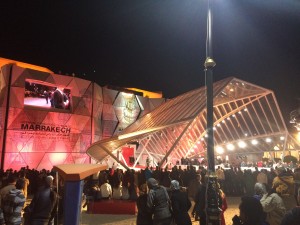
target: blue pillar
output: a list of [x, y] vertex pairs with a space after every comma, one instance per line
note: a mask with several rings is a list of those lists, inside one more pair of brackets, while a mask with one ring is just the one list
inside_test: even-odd
[[79, 180], [81, 181], [66, 181], [65, 184], [64, 208], [64, 225], [79, 225], [81, 212], [81, 205], [83, 186], [83, 180]]

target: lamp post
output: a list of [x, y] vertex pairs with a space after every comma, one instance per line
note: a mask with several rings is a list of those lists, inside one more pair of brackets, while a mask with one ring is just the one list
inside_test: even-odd
[[214, 150], [214, 145], [213, 122], [213, 68], [216, 64], [213, 59], [212, 48], [212, 12], [210, 2], [210, 0], [208, 0], [207, 23], [206, 51], [206, 59], [204, 64], [205, 70], [205, 77], [207, 102], [207, 151], [208, 169], [207, 173], [206, 196], [206, 214], [207, 218], [206, 225], [219, 225], [221, 220], [220, 219], [220, 215], [221, 211], [219, 207], [220, 203], [220, 200], [218, 192], [217, 177], [215, 173]]

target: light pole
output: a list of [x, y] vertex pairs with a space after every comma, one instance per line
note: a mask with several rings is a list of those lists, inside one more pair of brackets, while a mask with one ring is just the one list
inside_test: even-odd
[[213, 68], [216, 64], [213, 59], [212, 48], [212, 12], [210, 2], [210, 0], [208, 0], [207, 23], [206, 51], [206, 59], [204, 64], [205, 70], [205, 77], [207, 102], [207, 151], [208, 169], [207, 173], [206, 196], [206, 225], [219, 225], [221, 220], [220, 219], [220, 215], [221, 211], [219, 207], [220, 203], [219, 192], [217, 182], [217, 177], [215, 173], [214, 148], [213, 122]]

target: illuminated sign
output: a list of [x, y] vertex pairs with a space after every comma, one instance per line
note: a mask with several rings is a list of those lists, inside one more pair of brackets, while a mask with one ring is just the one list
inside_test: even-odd
[[25, 124], [21, 124], [21, 129], [24, 130], [42, 131], [50, 132], [63, 133], [69, 134], [71, 132], [71, 128], [64, 126], [55, 126], [39, 124], [35, 124], [23, 123]]

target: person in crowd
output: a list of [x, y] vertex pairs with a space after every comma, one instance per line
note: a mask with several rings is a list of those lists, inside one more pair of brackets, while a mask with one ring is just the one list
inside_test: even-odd
[[249, 196], [252, 196], [254, 194], [254, 190], [253, 188], [256, 182], [256, 177], [255, 179], [252, 173], [251, 169], [246, 169], [244, 172], [243, 178], [245, 186], [245, 194]]
[[148, 181], [149, 178], [152, 178], [152, 172], [148, 166], [147, 166], [144, 171], [144, 173], [146, 181]]
[[225, 219], [225, 215], [224, 214], [228, 207], [227, 202], [226, 196], [222, 189], [220, 187], [219, 189], [220, 195], [222, 203], [221, 210], [222, 210], [221, 215], [221, 225], [226, 225]]
[[[123, 201], [124, 200], [128, 200], [130, 196], [129, 193], [128, 186], [125, 185], [122, 185], [121, 193]], [[128, 183], [126, 184], [128, 185]]]
[[243, 178], [244, 174], [240, 167], [236, 167], [235, 170], [235, 176], [234, 183], [235, 191], [235, 195], [236, 195], [240, 196], [244, 194], [245, 184], [244, 185], [244, 180]]
[[217, 170], [216, 171], [217, 178], [218, 182], [220, 185], [221, 189], [224, 189], [225, 178], [225, 174], [223, 168], [222, 170], [221, 166], [218, 166]]
[[257, 179], [256, 177], [257, 182], [263, 184], [267, 185], [268, 183], [268, 178], [266, 173], [264, 169], [260, 169], [262, 170], [257, 174]]
[[280, 225], [299, 225], [300, 223], [300, 207], [296, 207], [286, 213], [283, 218]]
[[256, 198], [249, 196], [245, 196], [241, 198], [241, 202], [239, 206], [239, 212], [240, 210], [239, 216], [235, 215], [232, 219], [233, 223], [233, 225], [267, 225], [267, 224], [264, 220], [265, 215], [261, 204]]
[[165, 187], [158, 184], [157, 180], [153, 178], [148, 178], [147, 183], [149, 190], [147, 201], [147, 206], [150, 211], [153, 212], [153, 225], [170, 225], [172, 218], [170, 207], [170, 199]]
[[298, 193], [299, 190], [300, 192], [300, 167], [299, 167], [294, 170], [294, 174], [295, 190], [295, 194], [294, 194], [296, 199], [297, 205], [298, 206], [300, 206], [300, 200], [299, 202], [300, 197]]
[[23, 193], [23, 189], [25, 185], [25, 181], [21, 179], [17, 180], [15, 188], [10, 190], [8, 194], [4, 197], [2, 204], [3, 211], [5, 222], [6, 225], [21, 225], [22, 223], [21, 213], [25, 203], [26, 199]]
[[[205, 183], [201, 183], [201, 184], [198, 188], [195, 199], [195, 205], [192, 214], [197, 214], [200, 218], [199, 224], [201, 225], [205, 225], [206, 223], [206, 214], [205, 210], [206, 194], [206, 187]], [[196, 215], [195, 218], [197, 218]]]
[[99, 196], [101, 199], [101, 195], [100, 188], [97, 183], [93, 181], [92, 176], [87, 177], [84, 182], [83, 192], [85, 196], [85, 200], [86, 200], [84, 204], [83, 203], [83, 208], [84, 208], [91, 202], [98, 199]]
[[121, 199], [122, 197], [122, 182], [119, 180], [117, 180], [114, 184], [114, 186], [112, 188], [112, 199]]
[[187, 191], [188, 191], [188, 196], [192, 204], [191, 209], [191, 213], [194, 218], [195, 216], [195, 220], [197, 221], [199, 220], [198, 215], [195, 210], [193, 214], [194, 205], [195, 207], [196, 195], [198, 190], [201, 185], [201, 176], [200, 174], [196, 174], [194, 178], [192, 176], [189, 183]]
[[266, 185], [261, 183], [256, 183], [254, 186], [254, 197], [258, 200], [260, 200], [263, 196], [264, 195], [267, 193]]
[[267, 171], [268, 183], [268, 187], [271, 188], [273, 183], [274, 178], [277, 176], [277, 175], [273, 167], [272, 167], [268, 173]]
[[8, 176], [7, 181], [8, 184], [1, 189], [0, 192], [0, 202], [1, 204], [0, 205], [2, 206], [2, 203], [1, 203], [5, 196], [9, 193], [9, 191], [16, 188], [15, 184], [16, 186], [17, 177], [11, 174], [11, 175]]
[[260, 200], [261, 205], [262, 203], [263, 210], [266, 214], [266, 221], [271, 225], [280, 225], [280, 223], [286, 211], [282, 198], [280, 197], [278, 193], [276, 193], [276, 189], [274, 188], [272, 188], [268, 193], [263, 195], [263, 196]]
[[272, 186], [275, 190], [282, 198], [287, 211], [295, 207], [296, 205], [296, 201], [294, 195], [294, 180], [292, 174], [288, 173], [284, 167], [280, 167], [276, 169], [277, 173], [277, 176], [274, 178]]
[[112, 190], [111, 185], [110, 185], [108, 180], [100, 186], [101, 198], [102, 199], [110, 199], [112, 195]]
[[180, 190], [179, 182], [177, 180], [173, 180], [172, 179], [170, 188], [171, 190], [170, 198], [172, 206], [173, 215], [173, 219], [174, 219], [176, 224], [179, 225], [192, 225], [191, 220], [187, 210], [189, 210], [191, 206], [191, 202], [188, 197], [187, 192], [185, 191]]
[[138, 190], [137, 186], [134, 182], [134, 180], [130, 180], [132, 181], [129, 181], [128, 186], [129, 200], [131, 200], [136, 201], [136, 200], [138, 196]]
[[3, 212], [2, 208], [0, 208], [0, 225], [5, 225], [4, 215]]
[[139, 193], [140, 193], [138, 198], [137, 199], [136, 203], [138, 212], [137, 215], [136, 225], [153, 225], [152, 214], [153, 213], [149, 212], [147, 205], [147, 184], [143, 184], [140, 186]]
[[26, 178], [26, 174], [24, 170], [23, 169], [20, 173], [20, 178], [18, 179], [24, 180], [24, 185], [23, 192], [26, 199], [27, 199], [28, 191], [28, 187], [30, 183], [29, 179]]
[[42, 177], [41, 184], [37, 192], [34, 196], [30, 204], [27, 209], [30, 213], [30, 225], [52, 225], [52, 222], [56, 212], [56, 208], [57, 200], [58, 197], [56, 192], [52, 190], [52, 186], [54, 178], [52, 176], [48, 176], [46, 177]]

